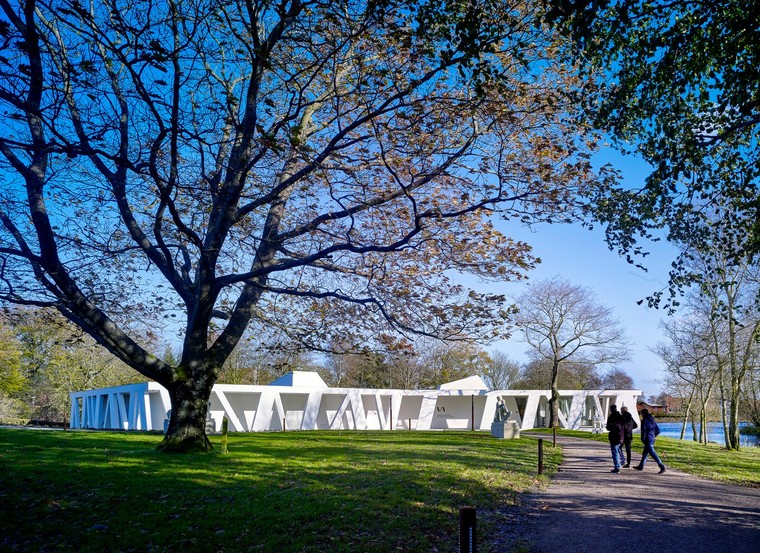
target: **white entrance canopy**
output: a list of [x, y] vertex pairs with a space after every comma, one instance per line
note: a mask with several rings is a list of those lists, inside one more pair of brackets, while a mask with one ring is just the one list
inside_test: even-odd
[[[511, 416], [523, 430], [546, 426], [549, 421], [549, 390], [488, 390], [480, 377], [472, 377], [443, 385], [437, 390], [329, 388], [317, 373], [293, 372], [265, 386], [216, 384], [211, 393], [209, 410], [211, 431], [220, 431], [223, 417], [228, 418], [230, 431], [241, 432], [330, 429], [383, 430], [490, 430], [499, 396], [503, 397]], [[71, 393], [71, 428], [141, 430], [162, 430], [171, 407], [168, 392], [156, 382], [144, 383]], [[606, 418], [610, 405], [627, 406], [636, 418], [636, 400], [643, 394], [638, 390], [560, 390], [560, 428], [597, 430]]]

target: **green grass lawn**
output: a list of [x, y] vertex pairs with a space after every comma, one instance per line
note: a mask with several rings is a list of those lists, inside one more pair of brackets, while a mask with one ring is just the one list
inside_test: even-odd
[[[667, 466], [710, 479], [743, 486], [760, 487], [760, 447], [746, 447], [736, 451], [712, 443], [705, 445], [686, 440], [658, 437], [654, 448]], [[607, 433], [593, 435], [587, 432], [560, 430], [557, 435], [573, 436], [607, 442]], [[639, 435], [634, 434], [632, 463], [638, 462], [642, 449]], [[548, 435], [547, 439], [551, 440], [551, 431], [546, 428], [530, 432], [539, 432]], [[648, 463], [654, 462], [649, 458]]]
[[357, 432], [320, 431], [229, 435], [229, 454], [219, 454], [220, 437], [214, 437], [216, 452], [209, 454], [170, 455], [154, 451], [162, 436], [148, 433], [23, 430], [0, 428], [0, 551], [139, 551], [191, 553], [195, 551], [332, 552], [457, 551], [459, 506], [472, 505], [478, 509], [478, 550], [487, 553], [489, 538], [498, 526], [506, 523], [517, 493], [545, 484], [560, 462], [560, 449], [544, 447], [545, 475], [537, 477], [537, 443], [536, 439], [498, 440], [480, 432]]
[[[537, 477], [537, 439], [497, 440], [482, 432], [355, 432], [321, 431], [230, 435], [230, 454], [219, 454], [220, 437], [212, 437], [217, 450], [210, 454], [169, 455], [154, 451], [162, 436], [148, 433], [26, 430], [0, 428], [0, 551], [143, 552], [259, 551], [266, 552], [447, 552], [457, 550], [459, 506], [471, 505], [477, 507], [479, 552], [496, 552], [491, 544], [498, 527], [511, 523], [516, 494], [546, 485], [560, 460], [560, 449], [551, 447], [550, 434], [544, 442], [545, 475]], [[662, 437], [656, 447], [668, 466], [722, 481], [760, 487], [760, 448], [746, 448], [737, 452]], [[592, 438], [589, 433], [559, 431], [563, 434]], [[606, 434], [592, 437], [606, 442]], [[634, 461], [641, 450], [636, 442]]]
[[670, 438], [657, 438], [655, 449], [666, 465], [697, 475], [719, 481], [735, 484], [754, 487], [760, 487], [760, 447], [745, 447], [738, 451], [728, 450], [717, 444], [700, 445], [692, 441], [687, 441]]

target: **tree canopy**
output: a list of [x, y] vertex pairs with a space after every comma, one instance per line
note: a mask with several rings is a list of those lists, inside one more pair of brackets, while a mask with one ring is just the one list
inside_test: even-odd
[[[760, 120], [760, 27], [757, 23], [758, 2], [751, 0], [731, 0], [720, 2], [651, 2], [644, 0], [547, 0], [549, 19], [573, 39], [565, 53], [582, 64], [584, 72], [595, 77], [598, 87], [586, 95], [587, 115], [599, 129], [609, 133], [623, 151], [634, 151], [653, 166], [642, 186], [609, 188], [599, 199], [597, 217], [608, 226], [609, 242], [628, 255], [646, 253], [638, 238], [659, 236], [662, 228], [669, 239], [706, 251], [718, 237], [706, 229], [717, 225], [736, 257], [753, 257], [760, 248], [760, 197], [758, 193]], [[714, 219], [708, 207], [717, 202], [727, 206], [721, 218]], [[684, 266], [677, 262], [672, 274], [677, 280]]]
[[[502, 281], [520, 278], [535, 264], [527, 244], [510, 240], [494, 228], [491, 217], [500, 216], [519, 224], [573, 218], [598, 184], [588, 164], [586, 134], [571, 115], [579, 84], [572, 67], [556, 63], [557, 36], [537, 25], [541, 8], [527, 1], [497, 2], [262, 0], [93, 0], [0, 0], [0, 86], [2, 177], [0, 184], [0, 299], [11, 303], [55, 307], [129, 366], [168, 389], [173, 407], [164, 449], [181, 450], [210, 448], [204, 429], [208, 395], [224, 363], [249, 328], [273, 329], [311, 349], [326, 349], [347, 333], [370, 338], [388, 333], [419, 334], [443, 338], [492, 337], [502, 331], [510, 313], [503, 297], [476, 293], [451, 279], [460, 272]], [[175, 334], [181, 350], [171, 364], [137, 336]]]
[[[748, 269], [754, 272], [760, 247], [760, 124], [760, 28], [757, 17], [759, 5], [755, 0], [729, 0], [721, 2], [651, 2], [644, 0], [548, 0], [548, 18], [573, 41], [566, 54], [579, 61], [588, 75], [597, 75], [598, 88], [587, 94], [590, 119], [596, 127], [610, 133], [623, 149], [634, 150], [654, 167], [641, 188], [612, 187], [601, 194], [596, 217], [608, 224], [608, 241], [627, 254], [644, 253], [637, 239], [663, 233], [684, 252], [675, 262], [671, 274], [669, 306], [674, 308], [687, 287], [694, 286], [698, 292], [715, 300], [709, 316], [725, 318], [727, 336], [735, 335], [737, 317], [753, 302], [733, 305], [733, 298]], [[726, 365], [731, 373], [721, 385], [722, 398], [730, 403], [726, 445], [738, 448], [738, 403], [745, 370], [734, 345], [728, 347]], [[660, 293], [654, 293], [649, 303], [660, 304]]]

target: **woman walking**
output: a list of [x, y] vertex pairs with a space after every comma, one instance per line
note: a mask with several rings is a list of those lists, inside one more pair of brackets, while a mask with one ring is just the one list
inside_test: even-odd
[[634, 469], [639, 470], [643, 470], [648, 454], [656, 461], [660, 469], [658, 473], [663, 473], [667, 470], [654, 449], [655, 441], [660, 432], [658, 425], [647, 409], [641, 409], [641, 439], [644, 447], [640, 463]]

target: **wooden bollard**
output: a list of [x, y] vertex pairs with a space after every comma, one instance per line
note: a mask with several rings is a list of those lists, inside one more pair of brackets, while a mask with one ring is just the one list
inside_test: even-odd
[[552, 428], [553, 432], [553, 447], [556, 447], [556, 427], [554, 427]]
[[541, 475], [543, 474], [543, 439], [539, 439], [538, 442], [538, 474]]
[[476, 507], [466, 506], [460, 508], [460, 546], [459, 553], [476, 553], [477, 549], [476, 532]]

